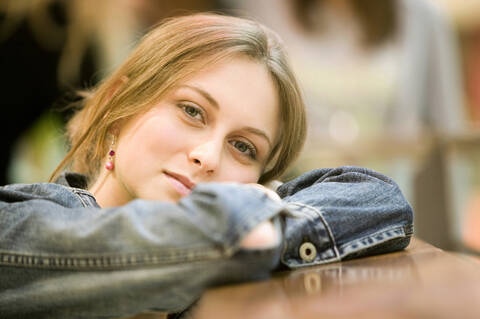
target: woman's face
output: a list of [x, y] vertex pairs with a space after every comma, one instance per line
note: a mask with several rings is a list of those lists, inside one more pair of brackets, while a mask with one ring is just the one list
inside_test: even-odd
[[279, 128], [279, 106], [278, 93], [271, 77], [263, 65], [241, 57], [235, 57], [218, 63], [198, 73], [184, 82], [180, 83], [146, 113], [136, 116], [121, 127], [115, 147], [115, 168], [107, 178], [114, 184], [116, 194], [124, 196], [126, 201], [136, 198], [176, 201], [188, 194], [195, 184], [202, 182], [221, 181], [231, 181], [243, 183], [253, 183], [258, 181], [277, 137]]

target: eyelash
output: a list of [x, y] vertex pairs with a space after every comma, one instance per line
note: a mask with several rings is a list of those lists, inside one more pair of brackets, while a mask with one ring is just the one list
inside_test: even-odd
[[[199, 107], [194, 106], [189, 104], [179, 104], [179, 106], [188, 117], [195, 120], [199, 120], [203, 123], [205, 123], [205, 114], [203, 110]], [[195, 117], [188, 113], [187, 109], [194, 110], [198, 113], [196, 114], [201, 116], [201, 119]]]
[[[235, 140], [230, 143], [237, 151], [238, 151], [243, 154], [244, 154], [254, 160], [257, 158], [257, 153], [256, 149], [253, 145], [249, 143], [244, 141]], [[240, 143], [244, 144], [249, 152], [249, 154], [248, 155], [241, 151], [236, 148], [235, 145], [236, 143]]]
[[[255, 147], [255, 146], [250, 143], [245, 141], [233, 140], [233, 141], [229, 143], [238, 151], [243, 155], [247, 156], [255, 161], [257, 157], [257, 151]], [[194, 120], [199, 120], [203, 123], [205, 123], [205, 114], [203, 110], [199, 107], [193, 105], [187, 104], [179, 104], [179, 106], [185, 114], [185, 115]], [[247, 148], [249, 154], [244, 154], [246, 153], [239, 150], [235, 147], [235, 143], [240, 143], [244, 144]], [[194, 110], [198, 113], [196, 114], [201, 116], [201, 120], [192, 115], [188, 113], [187, 109]]]

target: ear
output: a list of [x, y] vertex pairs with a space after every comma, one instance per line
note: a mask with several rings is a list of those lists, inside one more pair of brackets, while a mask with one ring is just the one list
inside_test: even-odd
[[117, 79], [109, 90], [107, 96], [107, 100], [109, 101], [129, 80], [130, 79], [126, 76], [124, 75]]
[[116, 122], [112, 124], [108, 130], [108, 133], [114, 136], [118, 137], [119, 133], [120, 133], [120, 129], [121, 125], [119, 121], [116, 121]]

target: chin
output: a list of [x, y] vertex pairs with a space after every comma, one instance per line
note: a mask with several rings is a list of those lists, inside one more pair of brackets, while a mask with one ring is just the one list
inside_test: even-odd
[[181, 198], [179, 194], [175, 192], [171, 192], [167, 189], [166, 189], [165, 185], [159, 185], [159, 183], [155, 183], [157, 184], [150, 185], [142, 191], [138, 193], [138, 198], [146, 200], [150, 200], [166, 202], [174, 203], [178, 202]]

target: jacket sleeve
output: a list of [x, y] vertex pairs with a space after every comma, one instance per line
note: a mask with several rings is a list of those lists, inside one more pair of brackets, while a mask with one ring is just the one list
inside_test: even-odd
[[137, 313], [151, 308], [168, 312], [182, 311], [196, 300], [206, 288], [218, 284], [265, 278], [278, 263], [281, 247], [281, 240], [275, 247], [255, 250], [240, 249], [241, 239], [261, 222], [273, 217], [279, 230], [278, 214], [285, 208], [282, 202], [273, 200], [260, 190], [240, 184], [197, 184], [190, 195], [184, 198], [177, 204], [154, 201], [136, 200], [120, 207], [105, 209], [84, 206], [76, 195], [63, 186], [55, 184], [37, 184], [0, 187], [0, 313], [14, 317], [38, 317], [38, 313], [67, 312], [79, 311], [79, 317], [101, 317], [115, 309], [124, 311], [123, 315]]
[[413, 210], [394, 181], [384, 175], [368, 169], [355, 167], [340, 167], [333, 169], [320, 169], [309, 172], [280, 186], [276, 191], [287, 205], [289, 213], [284, 218], [284, 247], [280, 262], [286, 266], [292, 268], [331, 262], [404, 249], [409, 243], [413, 230]]
[[[19, 190], [6, 187], [0, 189], [0, 236], [0, 264], [15, 266], [73, 269], [100, 269], [167, 265], [201, 261], [211, 261], [229, 258], [238, 251], [241, 239], [253, 228], [262, 221], [276, 216], [283, 208], [282, 203], [276, 202], [260, 191], [240, 184], [221, 183], [198, 184], [191, 194], [181, 200], [178, 204], [143, 200], [135, 200], [123, 206], [105, 209], [84, 207], [70, 208], [62, 204], [62, 196], [66, 196], [59, 185], [52, 184], [31, 184], [37, 191], [29, 189], [28, 195], [23, 196], [25, 189]], [[48, 195], [40, 193], [48, 185]]]

